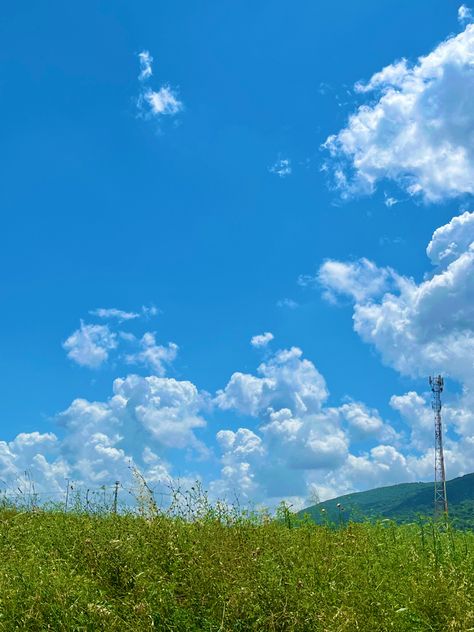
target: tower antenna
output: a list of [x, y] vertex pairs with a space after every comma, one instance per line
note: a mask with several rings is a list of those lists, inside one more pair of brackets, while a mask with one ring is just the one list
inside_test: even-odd
[[434, 491], [434, 515], [437, 517], [443, 514], [448, 516], [448, 506], [446, 488], [446, 481], [442, 434], [441, 407], [442, 409], [441, 396], [444, 386], [444, 381], [441, 375], [430, 377], [429, 380], [432, 392], [432, 407], [434, 412], [435, 434], [435, 468]]

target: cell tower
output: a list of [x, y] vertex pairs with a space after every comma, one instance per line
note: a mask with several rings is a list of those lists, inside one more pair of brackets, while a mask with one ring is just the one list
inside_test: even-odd
[[430, 377], [429, 380], [432, 392], [432, 407], [434, 412], [435, 430], [435, 468], [434, 491], [434, 511], [435, 517], [444, 514], [446, 517], [448, 513], [448, 506], [446, 490], [446, 480], [444, 459], [442, 433], [441, 408], [442, 408], [441, 395], [444, 385], [444, 381], [441, 375]]

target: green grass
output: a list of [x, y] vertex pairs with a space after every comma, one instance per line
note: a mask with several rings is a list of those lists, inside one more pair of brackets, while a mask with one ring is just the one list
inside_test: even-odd
[[6, 507], [0, 511], [0, 630], [104, 630], [249, 631], [254, 630], [349, 631], [465, 631], [474, 629], [474, 534], [418, 524], [397, 526], [391, 522], [351, 524], [339, 529], [298, 521], [285, 511], [279, 521], [202, 506], [192, 520], [153, 512], [153, 516], [89, 514], [77, 510], [71, 513], [56, 511], [21, 511]]

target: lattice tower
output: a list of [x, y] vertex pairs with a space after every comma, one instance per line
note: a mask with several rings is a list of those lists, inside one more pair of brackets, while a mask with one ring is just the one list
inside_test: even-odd
[[446, 488], [446, 479], [443, 446], [441, 410], [442, 407], [441, 396], [444, 386], [444, 381], [441, 375], [430, 377], [429, 380], [432, 392], [432, 407], [434, 412], [435, 434], [435, 467], [434, 490], [434, 511], [435, 517], [443, 514], [447, 517], [448, 511], [448, 506]]

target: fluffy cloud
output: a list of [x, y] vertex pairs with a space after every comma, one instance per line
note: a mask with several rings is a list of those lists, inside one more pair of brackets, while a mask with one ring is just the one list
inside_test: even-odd
[[207, 395], [201, 392], [190, 382], [152, 376], [144, 378], [134, 375], [114, 380], [112, 397], [105, 401], [93, 402], [83, 399], [75, 399], [68, 408], [57, 416], [59, 434], [34, 432], [19, 434], [12, 442], [0, 442], [0, 478], [9, 490], [19, 487], [24, 492], [33, 488], [40, 493], [63, 493], [66, 477], [75, 482], [75, 486], [97, 488], [110, 485], [115, 481], [130, 482], [131, 477], [130, 466], [138, 466], [151, 485], [165, 484], [171, 480], [170, 468], [165, 455], [174, 450], [192, 451], [201, 457], [207, 456], [208, 450], [194, 432], [205, 427], [206, 422], [201, 412], [208, 408]]
[[[404, 464], [404, 458], [395, 446], [399, 443], [400, 435], [372, 409], [359, 402], [349, 401], [338, 407], [326, 407], [328, 392], [324, 379], [311, 362], [303, 358], [301, 350], [294, 348], [275, 352], [269, 361], [258, 366], [257, 374], [234, 373], [225, 389], [219, 392], [215, 401], [220, 408], [238, 412], [256, 419], [257, 428], [241, 428], [237, 431], [222, 430], [216, 435], [222, 451], [221, 478], [212, 484], [212, 492], [230, 495], [234, 492], [244, 499], [273, 504], [284, 498], [289, 498], [297, 505], [301, 505], [315, 488], [321, 499], [354, 489], [354, 464], [364, 464], [367, 481], [376, 481], [378, 475], [383, 482], [395, 482], [397, 472], [391, 472], [386, 463], [391, 461]], [[404, 470], [402, 478], [412, 480], [416, 467], [412, 471]]]
[[79, 365], [94, 369], [99, 367], [106, 362], [109, 356], [109, 352], [117, 347], [117, 337], [115, 333], [111, 331], [107, 325], [100, 325], [86, 324], [81, 320], [80, 328], [73, 332], [66, 340], [63, 344], [63, 348], [67, 351], [67, 356]]
[[[206, 485], [214, 496], [238, 497], [244, 502], [274, 504], [284, 498], [299, 506], [316, 490], [321, 499], [343, 493], [401, 481], [430, 480], [433, 469], [433, 417], [428, 394], [412, 391], [394, 395], [390, 401], [393, 416], [398, 418], [397, 427], [363, 402], [346, 399], [338, 405], [328, 404], [329, 394], [325, 378], [297, 346], [268, 354], [253, 373], [235, 372], [212, 400], [189, 382], [163, 377], [165, 365], [175, 359], [176, 345], [159, 346], [154, 335], [148, 332], [140, 339], [128, 333], [123, 342], [138, 347], [126, 359], [150, 366], [157, 375], [143, 377], [133, 375], [115, 380], [111, 398], [97, 402], [77, 398], [59, 417], [60, 429], [56, 435], [33, 433], [18, 436], [14, 441], [0, 443], [0, 478], [6, 481], [20, 480], [26, 466], [45, 488], [60, 489], [66, 476], [95, 487], [128, 478], [130, 464], [138, 465], [147, 479], [159, 486], [172, 477], [170, 462], [178, 450], [199, 459], [210, 455], [201, 434], [207, 424], [203, 415], [214, 407], [217, 418], [226, 420], [215, 428], [220, 473]], [[375, 346], [385, 362], [405, 375], [420, 377], [438, 371], [463, 384], [459, 394], [450, 392], [444, 403], [445, 453], [448, 475], [452, 477], [470, 472], [474, 442], [474, 295], [474, 214], [465, 212], [435, 231], [426, 251], [434, 266], [433, 274], [418, 282], [364, 259], [354, 262], [325, 261], [314, 278], [333, 299], [343, 293], [353, 302], [354, 327], [363, 340]], [[240, 416], [240, 429], [232, 416]]]
[[234, 409], [242, 413], [255, 416], [269, 411], [270, 408], [281, 408], [285, 407], [296, 413], [318, 412], [328, 395], [325, 379], [317, 370], [313, 363], [306, 359], [302, 359], [302, 350], [296, 347], [286, 350], [278, 351], [268, 362], [260, 364], [257, 370], [259, 377], [238, 372], [233, 374], [225, 389], [219, 391], [215, 399], [217, 405], [224, 410]]
[[62, 445], [64, 453], [73, 455], [79, 475], [96, 481], [109, 480], [111, 476], [125, 477], [130, 460], [140, 461], [139, 452], [146, 446], [155, 452], [173, 448], [193, 448], [202, 452], [204, 448], [194, 434], [194, 429], [205, 427], [205, 421], [198, 412], [204, 405], [203, 397], [192, 383], [153, 376], [143, 378], [135, 375], [116, 379], [113, 386], [113, 395], [107, 402], [91, 402], [80, 399], [74, 401], [69, 408], [59, 415], [59, 422], [68, 430]]
[[358, 261], [348, 263], [332, 260], [328, 260], [321, 266], [315, 279], [324, 289], [324, 297], [330, 302], [335, 302], [337, 294], [345, 294], [351, 296], [356, 302], [380, 295], [390, 287], [394, 274], [390, 269], [377, 267], [374, 263], [363, 258]]
[[445, 266], [459, 258], [462, 254], [468, 250], [470, 245], [474, 242], [474, 213], [467, 211], [460, 215], [453, 217], [449, 223], [436, 229], [427, 248], [427, 254], [434, 265]]
[[399, 438], [399, 436], [390, 425], [384, 422], [377, 410], [368, 408], [363, 402], [351, 402], [344, 404], [337, 409], [343, 419], [347, 422], [349, 434], [353, 440], [375, 439], [384, 442], [396, 442]]
[[[356, 84], [356, 91], [363, 95], [372, 93], [372, 101], [361, 106], [350, 116], [346, 127], [326, 140], [325, 146], [332, 156], [331, 165], [337, 186], [344, 196], [373, 192], [378, 181], [384, 178], [395, 180], [412, 195], [420, 195], [427, 201], [435, 201], [474, 192], [474, 115], [471, 104], [474, 87], [474, 25], [468, 25], [463, 32], [444, 41], [431, 52], [413, 64], [404, 59], [388, 66], [376, 74], [365, 84]], [[464, 18], [468, 15], [465, 6], [461, 12]]]
[[144, 91], [139, 100], [139, 109], [147, 115], [157, 117], [163, 115], [175, 115], [183, 109], [183, 105], [176, 93], [170, 86], [162, 86], [157, 92], [150, 89]]
[[[445, 455], [449, 477], [469, 472], [472, 467], [469, 461], [474, 441], [474, 360], [474, 213], [465, 212], [435, 231], [427, 248], [427, 253], [436, 268], [432, 275], [417, 283], [412, 279], [392, 273], [393, 287], [381, 296], [366, 296], [358, 290], [364, 278], [364, 269], [347, 284], [341, 284], [337, 277], [324, 276], [330, 292], [348, 295], [354, 302], [354, 328], [364, 341], [373, 345], [380, 353], [384, 362], [406, 376], [425, 377], [440, 372], [463, 386], [459, 395], [451, 393], [443, 409], [443, 418], [446, 424]], [[433, 421], [432, 412], [425, 395], [412, 391], [391, 397], [390, 404], [405, 423], [410, 438], [409, 449], [395, 459], [397, 466], [394, 470], [400, 480], [429, 477], [432, 469]], [[370, 454], [352, 462], [352, 467], [367, 469]], [[350, 481], [352, 469], [348, 469], [344, 475]], [[397, 441], [395, 436], [389, 443], [394, 447]], [[374, 419], [374, 427], [380, 424]]]
[[258, 335], [253, 336], [251, 339], [251, 345], [257, 348], [265, 347], [266, 346], [274, 339], [274, 335], [270, 332], [265, 332], [265, 333]]
[[[216, 405], [225, 410], [233, 410], [256, 420], [256, 426], [218, 432], [218, 439], [222, 450], [220, 479], [213, 482], [212, 489], [222, 494], [237, 490], [244, 499], [274, 503], [284, 497], [301, 504], [315, 490], [320, 498], [397, 482], [433, 479], [433, 417], [428, 394], [411, 391], [391, 397], [390, 403], [393, 413], [399, 417], [399, 430], [362, 402], [348, 401], [338, 406], [327, 406], [328, 391], [324, 380], [312, 363], [303, 359], [300, 349], [277, 351], [269, 360], [258, 367], [256, 374], [234, 373], [226, 387], [216, 397]], [[471, 272], [474, 253], [473, 214], [465, 213], [435, 231], [427, 251], [437, 268], [433, 275], [419, 283], [365, 260], [357, 262], [325, 262], [315, 279], [334, 297], [342, 293], [354, 302], [354, 326], [363, 339], [375, 345], [387, 363], [404, 374], [427, 377], [428, 373], [440, 371], [462, 382], [463, 389], [459, 395], [451, 393], [442, 408], [445, 426], [445, 456], [449, 477], [469, 473], [474, 442], [474, 395], [472, 385], [474, 377], [474, 321]]]
[[[393, 292], [387, 292], [378, 300], [359, 291], [365, 280], [364, 266], [359, 279], [356, 272], [347, 284], [341, 284], [338, 278], [333, 279], [325, 273], [325, 263], [321, 269], [327, 291], [337, 294], [341, 292], [354, 300], [354, 328], [363, 340], [374, 345], [381, 354], [384, 362], [406, 375], [425, 376], [432, 372], [441, 372], [461, 381], [472, 380], [474, 376], [474, 365], [472, 359], [474, 348], [474, 268], [473, 223], [474, 213], [464, 213], [436, 231], [427, 249], [429, 255], [438, 268], [432, 277], [418, 283], [409, 278], [393, 274]], [[337, 262], [340, 267], [348, 266], [353, 270], [353, 265]]]
[[166, 372], [166, 366], [174, 361], [177, 355], [178, 347], [175, 343], [170, 343], [166, 346], [156, 344], [156, 335], [152, 332], [146, 332], [139, 342], [140, 350], [135, 353], [125, 355], [125, 361], [129, 364], [140, 364], [151, 369], [156, 375], [163, 376]]

